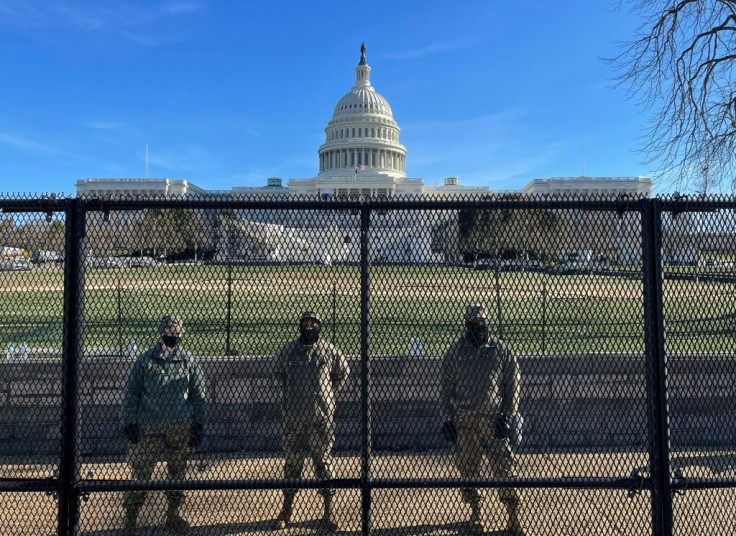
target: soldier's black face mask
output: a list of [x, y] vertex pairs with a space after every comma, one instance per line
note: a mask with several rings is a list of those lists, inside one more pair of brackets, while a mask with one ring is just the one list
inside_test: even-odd
[[163, 335], [162, 338], [163, 343], [170, 348], [174, 348], [180, 344], [181, 338], [180, 336], [167, 335]]
[[468, 322], [466, 324], [467, 337], [470, 343], [477, 348], [481, 346], [487, 342], [489, 334], [489, 329], [486, 322]]
[[314, 326], [307, 326], [301, 323], [300, 328], [300, 335], [299, 339], [302, 344], [307, 345], [312, 345], [316, 343], [318, 339], [321, 328], [321, 323]]

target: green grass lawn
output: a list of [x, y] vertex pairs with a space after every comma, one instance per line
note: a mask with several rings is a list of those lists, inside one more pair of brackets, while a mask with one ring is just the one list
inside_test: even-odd
[[[141, 349], [155, 342], [157, 321], [166, 312], [178, 312], [186, 319], [186, 345], [200, 355], [222, 355], [228, 347], [248, 355], [270, 355], [282, 344], [296, 336], [296, 320], [302, 310], [315, 309], [324, 317], [324, 335], [352, 355], [360, 351], [360, 269], [356, 266], [233, 266], [230, 274], [226, 266], [175, 265], [145, 268], [87, 269], [84, 290], [84, 340], [90, 351], [108, 347], [113, 354], [134, 340]], [[462, 267], [374, 266], [370, 273], [371, 347], [373, 355], [407, 354], [411, 337], [421, 340], [425, 354], [440, 355], [462, 331], [462, 313], [467, 302], [483, 302], [488, 308], [493, 329], [520, 353], [641, 352], [644, 348], [644, 313], [642, 281], [630, 272], [620, 276], [560, 275], [526, 272], [504, 272], [478, 271]], [[726, 283], [667, 280], [663, 287], [668, 349], [689, 351], [726, 350], [732, 345], [736, 299], [733, 285]], [[0, 340], [4, 344], [25, 342], [32, 347], [60, 347], [62, 338], [63, 272], [59, 267], [21, 272], [0, 272]]]

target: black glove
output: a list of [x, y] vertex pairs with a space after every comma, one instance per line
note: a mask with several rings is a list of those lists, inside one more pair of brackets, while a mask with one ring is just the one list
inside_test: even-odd
[[511, 419], [507, 416], [502, 414], [497, 417], [494, 425], [495, 437], [497, 439], [505, 439], [509, 437], [511, 429]]
[[204, 425], [197, 423], [193, 423], [190, 430], [190, 436], [188, 446], [196, 449], [202, 444], [204, 437]]
[[139, 432], [139, 428], [137, 424], [130, 424], [123, 427], [122, 431], [123, 435], [127, 438], [129, 442], [133, 444], [137, 444], [140, 438]]
[[445, 421], [442, 427], [442, 431], [444, 438], [453, 444], [457, 443], [457, 430], [454, 421]]

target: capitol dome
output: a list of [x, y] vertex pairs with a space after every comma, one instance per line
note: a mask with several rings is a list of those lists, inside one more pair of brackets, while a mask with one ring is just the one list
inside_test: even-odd
[[373, 86], [364, 87], [360, 87], [356, 85], [345, 95], [340, 99], [335, 107], [333, 114], [333, 120], [338, 117], [367, 112], [384, 115], [393, 120], [393, 115], [390, 106], [385, 98], [374, 90]]
[[370, 66], [366, 63], [364, 43], [361, 48], [361, 57], [356, 69], [356, 81], [351, 90], [339, 100], [334, 109], [332, 117], [325, 129], [325, 142], [319, 147], [319, 176], [343, 176], [355, 174], [356, 170], [361, 173], [376, 173], [396, 177], [406, 177], [405, 166], [406, 148], [398, 142], [400, 130], [394, 119], [391, 108], [387, 100], [375, 91], [370, 82]]

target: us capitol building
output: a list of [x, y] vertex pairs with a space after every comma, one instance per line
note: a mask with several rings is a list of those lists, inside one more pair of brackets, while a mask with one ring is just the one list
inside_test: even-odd
[[[458, 177], [445, 177], [440, 186], [428, 187], [422, 178], [411, 178], [406, 175], [407, 150], [400, 142], [400, 130], [388, 101], [375, 90], [370, 80], [371, 67], [367, 63], [363, 44], [359, 63], [355, 69], [356, 77], [355, 84], [336, 104], [332, 116], [325, 129], [325, 142], [318, 148], [319, 173], [313, 178], [290, 178], [287, 184], [279, 177], [268, 178], [265, 187], [233, 187], [228, 191], [206, 190], [186, 180], [164, 178], [158, 179], [124, 178], [92, 178], [76, 181], [77, 195], [92, 196], [153, 195], [170, 196], [304, 196], [334, 196], [342, 198], [354, 198], [362, 195], [388, 197], [399, 196], [429, 199], [445, 196], [456, 197], [492, 193], [487, 186], [473, 187], [461, 185]], [[551, 195], [580, 194], [649, 196], [651, 192], [651, 179], [646, 177], [564, 177], [534, 179], [521, 190], [521, 194], [546, 194]]]
[[[373, 88], [370, 79], [371, 68], [367, 63], [363, 44], [354, 85], [337, 103], [325, 130], [325, 139], [318, 151], [319, 173], [312, 178], [290, 178], [285, 186], [281, 178], [268, 178], [265, 187], [233, 187], [228, 191], [205, 190], [186, 180], [125, 178], [90, 178], [76, 182], [77, 194], [81, 196], [136, 196], [241, 198], [246, 197], [286, 198], [306, 196], [339, 199], [354, 199], [364, 196], [426, 200], [441, 198], [477, 197], [494, 193], [488, 186], [473, 187], [461, 185], [458, 177], [446, 177], [440, 186], [428, 187], [422, 178], [411, 178], [406, 175], [407, 150], [400, 142], [400, 130], [388, 101]], [[236, 210], [236, 218], [225, 218], [221, 213], [209, 215], [216, 229], [215, 261], [233, 260], [274, 262], [349, 262], [359, 258], [359, 218], [348, 212], [259, 210]], [[433, 212], [379, 211], [372, 225], [372, 258], [379, 261], [394, 262], [456, 262], [459, 254], [446, 233], [457, 221], [457, 211], [446, 210]], [[564, 177], [534, 179], [518, 193], [526, 195], [594, 195], [613, 198], [623, 194], [641, 197], [651, 194], [651, 179], [644, 177]], [[635, 252], [627, 249], [616, 256], [635, 262]]]

